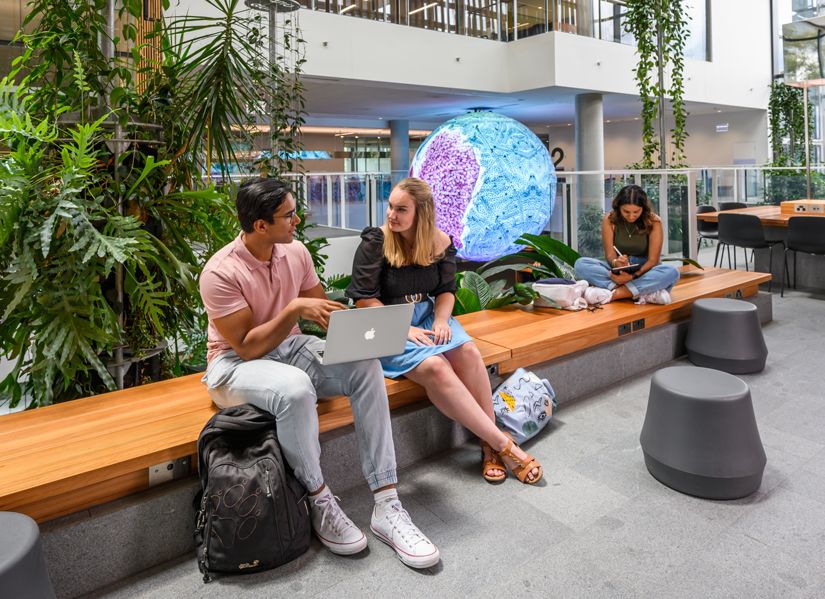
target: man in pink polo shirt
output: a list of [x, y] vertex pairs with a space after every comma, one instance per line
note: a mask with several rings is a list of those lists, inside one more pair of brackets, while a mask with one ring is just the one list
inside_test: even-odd
[[324, 340], [301, 334], [296, 324], [299, 317], [327, 326], [331, 312], [344, 306], [327, 299], [307, 249], [293, 238], [298, 219], [295, 201], [286, 183], [273, 179], [256, 179], [245, 182], [238, 191], [236, 205], [242, 233], [210, 259], [201, 274], [200, 291], [208, 316], [208, 367], [203, 379], [215, 404], [222, 408], [248, 402], [275, 415], [280, 445], [296, 476], [309, 491], [313, 529], [323, 544], [336, 554], [348, 555], [362, 551], [368, 543], [364, 534], [342, 511], [329, 488], [325, 486], [320, 466], [319, 428], [316, 408], [317, 398], [344, 394], [350, 397], [363, 472], [376, 500], [369, 527], [379, 539], [392, 546], [403, 563], [415, 568], [427, 568], [439, 562], [439, 551], [413, 523], [398, 498], [395, 486], [397, 478], [388, 404], [382, 369], [377, 359], [324, 366], [316, 359], [316, 352], [323, 349]]

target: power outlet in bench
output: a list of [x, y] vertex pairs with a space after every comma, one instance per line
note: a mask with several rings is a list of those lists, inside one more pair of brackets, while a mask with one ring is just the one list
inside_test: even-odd
[[640, 319], [627, 323], [625, 323], [618, 325], [618, 336], [622, 336], [641, 330], [645, 329], [645, 319]]
[[179, 459], [158, 464], [149, 467], [149, 487], [166, 482], [179, 479], [184, 478], [190, 475], [192, 470], [190, 457], [179, 458]]

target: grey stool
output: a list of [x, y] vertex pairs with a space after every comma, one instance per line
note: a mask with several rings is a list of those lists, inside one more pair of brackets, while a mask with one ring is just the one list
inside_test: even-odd
[[653, 477], [667, 486], [686, 494], [712, 499], [734, 499], [748, 496], [760, 487], [766, 458], [757, 427], [748, 386], [739, 378], [720, 371], [689, 366], [675, 366], [656, 371], [652, 379], [646, 415], [640, 438], [646, 466]]
[[698, 299], [693, 305], [686, 343], [688, 357], [695, 365], [721, 370], [734, 374], [758, 372], [764, 369], [768, 351], [764, 340], [756, 306], [748, 301], [720, 298]]
[[0, 512], [0, 596], [18, 599], [51, 599], [55, 597], [42, 551], [38, 527], [35, 521], [25, 515], [12, 512]]

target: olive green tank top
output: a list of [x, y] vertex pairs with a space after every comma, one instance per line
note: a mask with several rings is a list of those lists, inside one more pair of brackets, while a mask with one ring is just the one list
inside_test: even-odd
[[625, 255], [647, 257], [648, 251], [649, 235], [639, 230], [636, 224], [620, 223], [613, 225], [614, 233], [614, 245]]

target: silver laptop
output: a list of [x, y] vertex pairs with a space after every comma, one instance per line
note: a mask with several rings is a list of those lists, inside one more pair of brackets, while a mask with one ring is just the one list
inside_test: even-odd
[[315, 352], [321, 364], [328, 365], [401, 354], [404, 350], [415, 304], [407, 303], [394, 305], [335, 311], [331, 315], [324, 349]]

